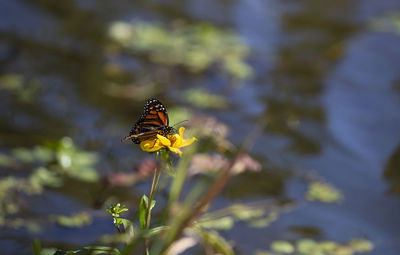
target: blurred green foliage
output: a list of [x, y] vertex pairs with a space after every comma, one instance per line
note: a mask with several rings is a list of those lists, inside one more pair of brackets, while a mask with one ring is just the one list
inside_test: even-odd
[[234, 255], [235, 253], [232, 247], [231, 246], [218, 232], [214, 231], [206, 231], [201, 229], [197, 229], [196, 231], [201, 238], [202, 238], [204, 243], [212, 247], [213, 249], [216, 253], [214, 254]]
[[290, 205], [285, 206], [281, 205], [276, 205], [260, 202], [256, 203], [250, 204], [235, 204], [226, 208], [221, 209], [216, 211], [206, 213], [198, 219], [197, 224], [198, 226], [206, 229], [225, 230], [232, 229], [237, 222], [241, 221], [247, 223], [249, 227], [258, 228], [263, 228], [269, 226], [273, 222], [278, 219], [279, 215], [284, 212], [290, 209]]
[[313, 255], [352, 255], [356, 253], [367, 253], [373, 251], [373, 244], [369, 240], [361, 239], [354, 239], [350, 240], [347, 244], [343, 244], [331, 241], [325, 241], [317, 242], [313, 240], [309, 239], [300, 239], [294, 245], [290, 242], [281, 240], [273, 242], [271, 245], [271, 251], [257, 251], [254, 255], [271, 255], [290, 254]]
[[55, 221], [60, 225], [66, 227], [74, 228], [75, 227], [80, 227], [91, 224], [92, 220], [92, 218], [90, 214], [86, 212], [81, 212], [70, 216], [58, 215], [54, 216]]
[[[98, 161], [98, 157], [96, 153], [82, 150], [75, 146], [71, 138], [65, 137], [60, 140], [53, 142], [48, 142], [43, 145], [38, 145], [32, 148], [15, 148], [8, 154], [0, 154], [0, 164], [5, 170], [15, 174], [0, 178], [0, 226], [6, 223], [5, 218], [9, 215], [15, 214], [21, 211], [21, 206], [19, 197], [23, 194], [26, 195], [37, 195], [42, 193], [45, 187], [61, 187], [66, 177], [88, 182], [93, 182], [97, 181], [99, 177], [94, 166]], [[69, 224], [67, 218], [60, 218], [56, 221], [68, 225], [78, 224], [78, 220], [84, 220], [80, 223], [89, 221], [88, 217], [82, 214], [79, 214], [69, 219]], [[19, 218], [13, 221], [7, 221], [8, 226], [19, 227], [24, 223], [17, 224]], [[19, 175], [15, 175], [16, 171], [18, 171]]]
[[195, 89], [190, 89], [185, 91], [184, 93], [184, 97], [185, 101], [193, 106], [200, 108], [219, 108], [219, 109], [223, 108], [227, 106], [227, 100], [225, 97], [217, 95], [213, 93], [207, 92], [206, 90], [199, 88], [193, 88]]
[[387, 32], [395, 34], [400, 35], [400, 12], [393, 11], [387, 13], [382, 17], [376, 18], [371, 20], [370, 25], [374, 30], [383, 32]]
[[294, 246], [289, 242], [287, 241], [276, 241], [271, 244], [271, 250], [280, 253], [289, 254], [294, 252], [295, 250]]
[[36, 94], [40, 89], [42, 85], [38, 82], [34, 80], [30, 80], [26, 79], [23, 75], [17, 74], [7, 74], [0, 77], [0, 91], [2, 90], [7, 91], [14, 96], [21, 102], [27, 103], [32, 101]]
[[328, 203], [336, 202], [342, 199], [342, 193], [337, 189], [330, 184], [323, 182], [320, 181], [310, 182], [306, 196], [307, 200], [314, 201], [316, 201]]
[[244, 61], [250, 51], [248, 46], [241, 41], [239, 37], [229, 31], [219, 29], [209, 24], [185, 24], [182, 22], [175, 22], [172, 26], [168, 27], [155, 23], [149, 23], [137, 21], [131, 23], [121, 22], [117, 22], [112, 24], [109, 29], [109, 34], [119, 45], [135, 54], [141, 55], [147, 57], [152, 62], [164, 65], [177, 66], [182, 66], [195, 73], [203, 72], [214, 67], [217, 63], [221, 70], [236, 79], [246, 79], [252, 76], [252, 68]]
[[168, 111], [170, 123], [171, 126], [184, 126], [186, 121], [187, 121], [192, 117], [192, 113], [188, 108], [182, 107], [172, 107], [168, 109]]

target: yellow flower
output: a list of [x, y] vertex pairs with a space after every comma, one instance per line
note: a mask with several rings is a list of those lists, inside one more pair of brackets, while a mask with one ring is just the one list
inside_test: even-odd
[[183, 139], [183, 137], [184, 127], [180, 127], [179, 130], [179, 134], [176, 134], [164, 136], [158, 134], [156, 140], [150, 140], [142, 141], [140, 144], [141, 149], [144, 151], [150, 152], [154, 152], [159, 150], [163, 148], [167, 148], [171, 151], [180, 155], [181, 157], [182, 153], [183, 152], [179, 149], [182, 147], [188, 146], [198, 139], [194, 138], [196, 137], [192, 137], [191, 139]]

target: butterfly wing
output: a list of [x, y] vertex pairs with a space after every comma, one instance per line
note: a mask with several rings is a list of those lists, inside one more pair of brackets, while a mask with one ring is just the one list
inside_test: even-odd
[[165, 130], [169, 130], [169, 120], [167, 112], [164, 106], [159, 100], [155, 99], [149, 99], [145, 104], [143, 113], [130, 132], [130, 135], [124, 138], [124, 140], [132, 139], [134, 143], [138, 144], [143, 141], [155, 139], [157, 135]]
[[151, 131], [155, 129], [153, 128], [159, 128], [163, 126], [168, 126], [169, 124], [169, 120], [168, 115], [166, 109], [162, 103], [159, 100], [155, 99], [149, 99], [146, 103], [144, 107], [144, 111], [141, 117], [137, 123], [141, 125], [141, 130], [142, 132]]

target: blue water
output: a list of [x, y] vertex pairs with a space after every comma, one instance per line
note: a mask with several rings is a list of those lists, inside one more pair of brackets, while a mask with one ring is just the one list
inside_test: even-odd
[[[238, 146], [257, 121], [266, 118], [270, 120], [252, 147], [251, 155], [259, 160], [263, 167], [262, 173], [237, 176], [212, 206], [219, 208], [234, 202], [246, 202], [262, 199], [279, 200], [287, 197], [300, 205], [282, 216], [268, 228], [254, 229], [240, 223], [232, 230], [223, 232], [225, 238], [235, 240], [238, 254], [252, 254], [255, 250], [267, 250], [271, 242], [282, 239], [295, 240], [308, 236], [291, 230], [296, 226], [308, 227], [319, 233], [316, 239], [346, 242], [352, 238], [368, 238], [376, 245], [372, 254], [397, 254], [400, 249], [400, 194], [389, 190], [400, 185], [400, 178], [386, 178], [384, 172], [399, 176], [400, 166], [388, 169], [388, 162], [400, 156], [400, 88], [400, 33], [375, 31], [370, 25], [372, 19], [382, 17], [391, 11], [400, 11], [400, 2], [395, 0], [375, 1], [259, 1], [161, 1], [141, 2], [121, 1], [109, 3], [90, 1], [84, 3], [68, 2], [2, 0], [0, 4], [0, 70], [2, 74], [19, 73], [39, 81], [42, 85], [40, 97], [33, 106], [16, 103], [1, 91], [0, 132], [2, 152], [18, 146], [28, 146], [70, 135], [79, 146], [99, 152], [103, 162], [98, 170], [103, 175], [117, 170], [131, 171], [142, 155], [134, 145], [119, 143], [139, 114], [143, 103], [109, 97], [102, 88], [108, 83], [103, 66], [109, 59], [104, 50], [107, 24], [113, 21], [136, 19], [169, 23], [177, 19], [193, 22], [209, 22], [217, 26], [230, 29], [241, 37], [250, 47], [252, 51], [248, 61], [255, 71], [253, 78], [230, 88], [229, 82], [213, 73], [191, 79], [185, 72], [176, 74], [177, 85], [163, 84], [161, 95], [171, 107], [174, 103], [174, 93], [185, 87], [205, 86], [227, 97], [230, 107], [222, 111], [204, 111], [230, 126], [229, 139]], [[62, 190], [46, 197], [39, 197], [31, 213], [39, 216], [53, 213], [38, 206], [51, 203], [53, 210], [67, 206], [71, 211], [85, 209], [95, 215], [92, 224], [78, 230], [67, 229], [49, 224], [37, 237], [49, 246], [74, 247], [90, 243], [103, 234], [115, 232], [106, 215], [93, 205], [93, 196], [100, 187], [95, 186], [81, 193]], [[307, 185], [303, 177], [311, 172], [343, 191], [344, 199], [340, 204], [309, 203], [303, 198]], [[12, 231], [0, 230], [1, 246], [4, 254], [16, 254], [20, 251], [28, 252], [34, 235], [21, 230]], [[149, 75], [152, 71], [132, 60], [120, 60], [136, 75]], [[147, 183], [126, 189], [125, 197], [136, 196], [148, 188]]]

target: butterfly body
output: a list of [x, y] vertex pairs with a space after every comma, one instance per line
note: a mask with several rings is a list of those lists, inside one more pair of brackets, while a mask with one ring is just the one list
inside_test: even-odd
[[139, 119], [131, 130], [129, 136], [125, 137], [124, 140], [131, 139], [134, 143], [138, 144], [143, 141], [156, 139], [158, 134], [165, 136], [174, 133], [174, 128], [169, 126], [169, 120], [167, 112], [165, 107], [159, 100], [155, 99], [148, 99], [145, 104], [143, 113]]

